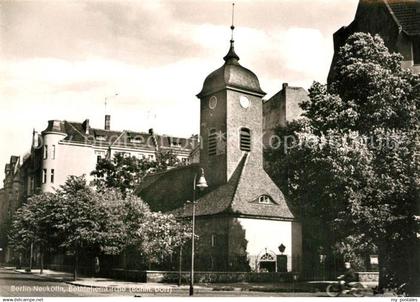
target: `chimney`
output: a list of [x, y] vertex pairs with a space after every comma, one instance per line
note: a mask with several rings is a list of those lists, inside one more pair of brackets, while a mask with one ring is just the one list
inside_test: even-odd
[[149, 131], [149, 135], [150, 135], [156, 151], [159, 151], [159, 147], [157, 141], [156, 136], [155, 136], [153, 128], [150, 128]]
[[105, 114], [105, 122], [104, 129], [106, 130], [110, 130], [110, 122], [111, 116], [107, 114], [106, 116]]
[[34, 130], [36, 129], [33, 129], [32, 138], [32, 149], [37, 149], [39, 144], [39, 138], [38, 133]]
[[288, 87], [288, 83], [283, 83], [282, 86], [283, 90], [284, 90]]
[[89, 124], [89, 119], [87, 119], [83, 122], [82, 126], [85, 133], [85, 134], [89, 134], [90, 127]]

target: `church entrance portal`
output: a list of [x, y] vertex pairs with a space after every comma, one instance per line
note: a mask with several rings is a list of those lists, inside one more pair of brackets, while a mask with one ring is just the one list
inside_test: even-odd
[[260, 261], [259, 266], [259, 268], [260, 272], [275, 272], [275, 262], [271, 261]]
[[276, 255], [273, 253], [271, 253], [266, 251], [259, 257], [258, 264], [258, 268], [259, 272], [276, 272]]

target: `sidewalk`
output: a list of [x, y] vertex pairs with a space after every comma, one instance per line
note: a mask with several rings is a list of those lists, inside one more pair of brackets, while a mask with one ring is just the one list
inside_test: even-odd
[[[15, 271], [25, 274], [32, 274], [46, 279], [64, 282], [70, 285], [75, 286], [98, 288], [111, 288], [115, 290], [121, 289], [130, 290], [134, 292], [187, 292], [189, 289], [189, 284], [184, 284], [180, 286], [175, 284], [163, 283], [149, 283], [131, 282], [106, 278], [85, 277], [81, 275], [75, 282], [73, 279], [73, 274], [45, 269], [41, 275], [39, 269], [34, 269], [29, 273], [22, 269], [20, 269]], [[316, 288], [308, 282], [282, 283], [219, 283], [195, 284], [194, 287], [195, 291], [203, 293], [213, 291], [248, 291], [271, 292], [315, 292]]]
[[[107, 278], [91, 277], [79, 276], [75, 282], [73, 279], [73, 274], [45, 269], [41, 275], [39, 269], [35, 269], [30, 273], [26, 272], [23, 268], [15, 271], [25, 274], [32, 274], [46, 279], [64, 282], [72, 286], [96, 288], [105, 288], [117, 291], [120, 289], [128, 290], [134, 292], [174, 293], [188, 292], [189, 288], [189, 284], [184, 284], [180, 286], [176, 284], [164, 283], [148, 283], [132, 282]], [[300, 282], [264, 283], [248, 283], [244, 282], [240, 283], [199, 283], [194, 285], [195, 290], [201, 293], [219, 291], [242, 291], [265, 292], [281, 292], [285, 293], [304, 292], [325, 292], [327, 285], [334, 281], [298, 281]], [[374, 282], [361, 282], [367, 289], [375, 287], [378, 284]], [[7, 268], [14, 270], [16, 268]]]
[[[32, 274], [46, 279], [63, 282], [73, 286], [81, 287], [102, 288], [106, 288], [116, 290], [121, 289], [130, 290], [134, 292], [173, 292], [181, 292], [188, 291], [189, 286], [187, 285], [178, 286], [174, 284], [160, 283], [144, 283], [124, 281], [107, 278], [79, 276], [75, 282], [73, 279], [73, 273], [62, 272], [44, 269], [42, 275], [39, 269], [33, 269], [30, 273], [25, 271], [24, 269], [17, 270], [17, 272], [25, 274]], [[194, 288], [201, 292], [208, 290], [213, 290], [195, 284]]]

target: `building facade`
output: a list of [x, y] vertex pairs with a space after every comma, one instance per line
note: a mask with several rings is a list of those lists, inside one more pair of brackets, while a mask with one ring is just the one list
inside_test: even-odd
[[273, 148], [278, 141], [278, 140], [275, 136], [277, 127], [286, 127], [287, 123], [300, 118], [303, 112], [299, 105], [304, 101], [309, 99], [308, 93], [304, 88], [289, 86], [288, 83], [283, 83], [282, 89], [269, 99], [263, 102], [263, 127], [264, 131], [263, 136], [263, 143], [265, 148]]
[[92, 128], [89, 124], [89, 119], [81, 123], [55, 120], [49, 121], [48, 126], [41, 134], [42, 161], [41, 180], [41, 192], [50, 192], [64, 183], [69, 175], [86, 175], [88, 180], [92, 179], [91, 173], [96, 167], [97, 162], [101, 158], [111, 158], [118, 153], [128, 156], [155, 160], [157, 151], [167, 151], [172, 150], [183, 165], [189, 164], [190, 158], [190, 154], [197, 142], [193, 138], [189, 139], [165, 136], [155, 134], [151, 128], [148, 133], [127, 130], [121, 131], [114, 131], [110, 130], [110, 117], [106, 116], [105, 129]]
[[7, 236], [8, 228], [10, 224], [10, 219], [12, 215], [21, 204], [24, 192], [22, 190], [22, 176], [20, 167], [21, 167], [20, 157], [11, 155], [9, 163], [5, 164], [5, 178], [3, 181], [3, 189], [0, 190], [0, 238], [0, 248], [2, 249], [0, 252], [0, 262], [6, 262], [10, 257], [10, 249], [7, 248], [7, 243], [8, 241]]
[[182, 165], [187, 165], [196, 160], [197, 156], [191, 158], [191, 151], [196, 149], [198, 142], [197, 136], [188, 139], [155, 134], [151, 128], [148, 132], [138, 132], [126, 130], [122, 131], [111, 131], [110, 126], [110, 117], [108, 114], [105, 118], [105, 129], [92, 128], [89, 124], [89, 119], [82, 122], [73, 122], [62, 120], [50, 120], [45, 130], [40, 133], [33, 131], [31, 150], [22, 159], [18, 156], [11, 156], [9, 163], [5, 165], [5, 178], [3, 182], [3, 187], [0, 191], [0, 246], [3, 250], [0, 254], [0, 262], [9, 262], [11, 258], [11, 251], [7, 247], [7, 239], [8, 223], [16, 210], [33, 194], [44, 192], [52, 192], [66, 181], [69, 176], [78, 176], [85, 175], [88, 181], [93, 180], [91, 174], [100, 158], [111, 158], [118, 153], [129, 156], [154, 160], [158, 151], [166, 152], [172, 150]]
[[410, 69], [415, 73], [420, 73], [420, 0], [360, 0], [357, 9], [354, 20], [348, 26], [344, 26], [334, 33], [334, 55], [327, 82], [331, 82], [334, 76], [334, 68], [339, 48], [345, 44], [347, 38], [355, 32], [362, 32], [369, 33], [373, 35], [377, 34], [381, 36], [385, 44], [391, 52], [399, 52], [404, 58], [401, 67]]
[[[300, 224], [290, 210], [283, 194], [263, 169], [263, 102], [262, 97], [266, 94], [261, 90], [257, 75], [239, 64], [239, 59], [234, 49], [234, 43], [232, 40], [229, 52], [224, 58], [224, 65], [208, 75], [204, 82], [202, 90], [197, 96], [200, 100], [200, 134], [202, 142], [200, 153], [200, 162], [180, 169], [175, 169], [156, 176], [139, 188], [139, 195], [150, 204], [152, 209], [170, 212], [180, 218], [191, 219], [193, 205], [187, 201], [196, 200], [196, 229], [199, 237], [196, 250], [196, 269], [215, 271], [257, 271], [284, 272], [299, 271], [301, 266], [302, 241]], [[199, 175], [202, 168], [209, 187], [201, 193], [194, 189], [194, 179]]]

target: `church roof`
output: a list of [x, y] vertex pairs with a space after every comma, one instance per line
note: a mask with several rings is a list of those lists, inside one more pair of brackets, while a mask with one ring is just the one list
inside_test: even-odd
[[[180, 207], [188, 200], [192, 200], [193, 196], [193, 184], [194, 176], [200, 172], [200, 168], [198, 164], [191, 164], [191, 165], [174, 168], [164, 172], [147, 175], [135, 190], [135, 193], [148, 203], [152, 211], [160, 211], [165, 212], [173, 210]], [[197, 192], [198, 197], [201, 192]]]
[[221, 90], [227, 88], [244, 90], [262, 96], [266, 93], [261, 89], [258, 78], [253, 72], [239, 64], [239, 58], [234, 49], [234, 41], [230, 40], [230, 48], [227, 54], [224, 58], [225, 62], [223, 66], [209, 74], [205, 80], [201, 92], [197, 96], [199, 98]]
[[[257, 168], [249, 163], [247, 154], [245, 154], [227, 183], [216, 188], [198, 199], [196, 203], [196, 216], [203, 216], [219, 214], [235, 214], [245, 216], [263, 217], [275, 219], [293, 220], [294, 218], [287, 205], [284, 196], [262, 168]], [[182, 207], [170, 212], [178, 217], [188, 217], [192, 215], [192, 203], [187, 203]], [[258, 202], [258, 198], [262, 195], [270, 196], [272, 202], [268, 204], [262, 204]]]

